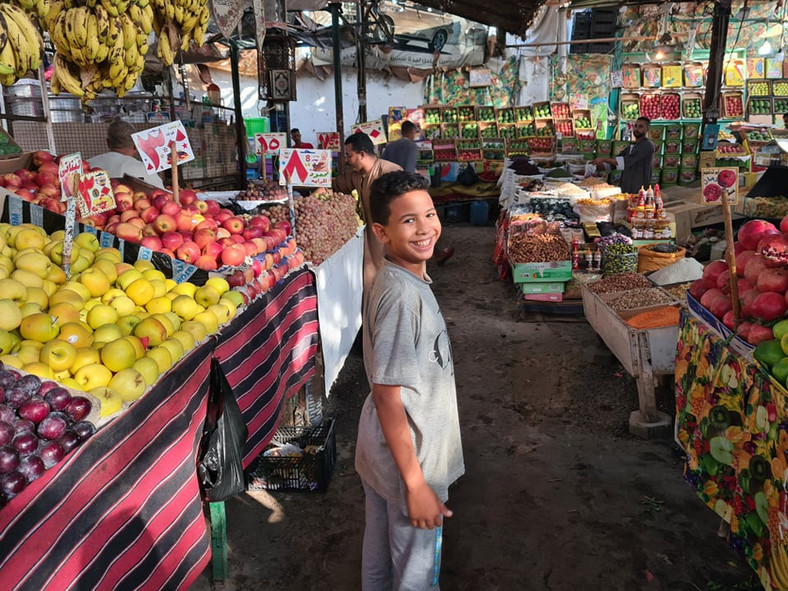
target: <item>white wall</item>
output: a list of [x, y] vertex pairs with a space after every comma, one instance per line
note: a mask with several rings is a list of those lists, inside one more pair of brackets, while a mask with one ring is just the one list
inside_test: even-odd
[[[303, 140], [315, 144], [317, 132], [334, 131], [336, 126], [334, 81], [332, 76], [323, 81], [311, 76], [298, 76], [297, 81], [297, 101], [290, 103], [291, 127], [298, 127], [301, 131]], [[367, 71], [367, 111], [369, 121], [388, 113], [389, 106], [404, 106], [410, 108], [423, 104], [423, 82], [410, 83], [393, 77], [385, 79], [378, 71]], [[350, 132], [350, 125], [356, 123], [358, 111], [357, 74], [354, 68], [342, 68], [343, 109], [346, 135]], [[257, 78], [241, 77], [242, 110], [245, 118], [257, 118], [266, 116], [264, 103], [257, 103]], [[214, 81], [221, 89], [224, 106], [232, 107], [233, 101], [231, 74], [212, 68], [211, 74]]]

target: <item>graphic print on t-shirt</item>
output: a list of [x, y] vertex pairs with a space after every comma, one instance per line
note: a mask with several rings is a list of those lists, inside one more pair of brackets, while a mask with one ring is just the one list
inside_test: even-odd
[[454, 375], [453, 366], [453, 361], [451, 347], [447, 332], [444, 329], [437, 334], [433, 347], [433, 349], [429, 357], [430, 361], [436, 362], [443, 370], [450, 366], [453, 375]]

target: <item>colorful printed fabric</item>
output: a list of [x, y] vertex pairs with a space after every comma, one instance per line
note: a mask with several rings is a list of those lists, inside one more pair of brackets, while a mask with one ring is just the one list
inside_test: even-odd
[[514, 57], [506, 61], [500, 72], [491, 74], [491, 85], [483, 88], [471, 88], [468, 71], [461, 69], [434, 73], [425, 80], [425, 91], [424, 100], [425, 104], [458, 105], [490, 105], [501, 108], [515, 105], [519, 90], [519, 61]]
[[785, 481], [788, 464], [788, 420], [785, 415], [784, 391], [773, 383], [756, 365], [729, 348], [728, 343], [702, 322], [682, 311], [675, 366], [675, 385], [677, 436], [687, 454], [684, 476], [705, 503], [730, 524], [730, 544], [759, 575], [765, 589], [777, 588], [768, 572], [772, 541], [786, 542], [783, 537], [788, 532]]

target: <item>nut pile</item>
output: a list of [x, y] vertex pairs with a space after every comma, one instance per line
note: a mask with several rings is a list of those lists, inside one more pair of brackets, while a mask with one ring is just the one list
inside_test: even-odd
[[607, 303], [611, 309], [618, 311], [645, 307], [663, 304], [671, 302], [671, 297], [660, 290], [655, 288], [640, 288], [629, 291], [614, 299]]
[[608, 293], [624, 291], [640, 288], [652, 287], [652, 283], [643, 275], [638, 273], [626, 273], [602, 279], [587, 285], [592, 292], [599, 293]]
[[690, 286], [692, 282], [687, 282], [668, 287], [663, 287], [666, 291], [670, 293], [673, 297], [681, 301], [686, 299], [686, 293]]
[[538, 234], [534, 235], [520, 234], [510, 237], [509, 243], [509, 260], [515, 263], [551, 262], [568, 260], [570, 256], [570, 247], [561, 236], [556, 234]]

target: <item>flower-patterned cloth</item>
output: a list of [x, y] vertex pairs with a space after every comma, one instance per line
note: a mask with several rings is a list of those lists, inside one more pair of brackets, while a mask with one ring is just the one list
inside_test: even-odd
[[675, 367], [675, 385], [677, 436], [687, 454], [684, 476], [705, 503], [730, 524], [730, 544], [759, 575], [765, 589], [775, 588], [768, 570], [771, 545], [774, 541], [785, 544], [788, 533], [785, 481], [788, 468], [788, 419], [785, 412], [785, 391], [774, 383], [753, 363], [738, 354], [706, 324], [690, 316], [685, 309], [681, 316]]
[[500, 108], [514, 106], [518, 95], [520, 83], [519, 78], [519, 62], [515, 56], [505, 62], [500, 72], [491, 74], [491, 85], [483, 88], [470, 88], [469, 73], [463, 69], [457, 69], [444, 72], [436, 72], [428, 77], [425, 82], [425, 104], [455, 105], [491, 105]]

